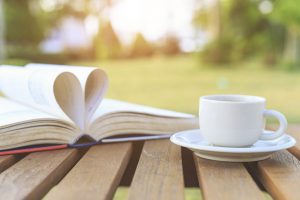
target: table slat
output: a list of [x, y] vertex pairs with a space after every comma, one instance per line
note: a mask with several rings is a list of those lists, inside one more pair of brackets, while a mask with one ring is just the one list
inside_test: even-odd
[[264, 199], [263, 193], [258, 187], [242, 163], [234, 163], [215, 161], [203, 159], [198, 157], [194, 155], [194, 159], [199, 182], [203, 193], [204, 199], [212, 200], [227, 199], [233, 200], [237, 200], [244, 199], [242, 200], [250, 199], [248, 200], [257, 199]]
[[145, 200], [149, 199], [150, 200], [154, 199], [158, 200], [161, 199], [165, 200], [172, 199], [170, 200], [184, 199], [184, 183], [182, 165], [181, 154], [181, 150], [179, 146], [173, 144], [168, 140], [160, 140], [158, 141], [146, 141], [144, 145], [138, 165], [130, 188], [129, 195], [129, 199], [134, 200], [138, 200], [142, 199]]
[[114, 193], [117, 188], [128, 163], [132, 152], [132, 143], [123, 143], [121, 144], [114, 144], [100, 145], [92, 147], [74, 167], [59, 184], [52, 189], [45, 197], [44, 199], [112, 199]]
[[21, 156], [12, 155], [8, 155], [6, 156], [0, 156], [0, 173], [2, 172], [14, 164], [23, 157]]
[[34, 153], [30, 154], [5, 171], [0, 175], [0, 199], [39, 199], [55, 184], [61, 179], [76, 162], [80, 157], [79, 151], [72, 149], [65, 150], [59, 150], [55, 151], [43, 152]]
[[300, 192], [299, 188], [300, 182], [300, 161], [290, 153], [286, 151], [279, 151], [281, 152], [274, 153], [271, 158], [263, 161], [258, 162], [257, 166], [257, 170], [258, 174], [257, 176], [261, 181], [264, 186], [267, 190], [272, 196], [273, 198], [277, 199], [298, 200], [300, 197]]
[[295, 138], [297, 142], [295, 146], [289, 149], [290, 152], [299, 159], [300, 159], [300, 125], [295, 125], [296, 124], [292, 125], [289, 125], [288, 128], [287, 133], [291, 135]]

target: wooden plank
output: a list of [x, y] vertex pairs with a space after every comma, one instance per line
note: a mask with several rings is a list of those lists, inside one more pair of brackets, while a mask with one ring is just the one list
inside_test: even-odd
[[260, 190], [242, 163], [234, 163], [215, 161], [203, 159], [196, 156], [194, 156], [194, 160], [196, 165], [196, 169], [199, 181], [204, 199], [215, 200], [213, 199], [220, 200], [218, 199], [226, 200], [226, 199], [230, 200], [241, 199], [245, 200], [260, 199], [264, 199], [263, 193]]
[[[295, 146], [291, 148], [288, 149], [289, 153], [290, 152], [299, 159], [300, 159], [300, 125], [298, 124], [289, 124], [286, 133], [292, 136], [296, 139], [297, 142]], [[272, 124], [267, 127], [268, 129], [275, 130], [277, 129], [278, 125], [276, 125]]]
[[0, 175], [0, 199], [39, 199], [55, 184], [61, 179], [76, 162], [81, 156], [81, 154], [79, 151], [72, 149], [67, 149], [65, 150], [59, 150], [55, 151], [43, 152], [34, 153], [30, 154], [23, 159], [12, 166], [1, 174]]
[[290, 153], [286, 151], [279, 151], [281, 152], [274, 153], [271, 158], [263, 161], [258, 162], [257, 167], [256, 165], [257, 176], [260, 180], [264, 186], [274, 199], [281, 199], [294, 200], [292, 199], [299, 200], [300, 198], [300, 192], [299, 188], [300, 182], [300, 161]]
[[107, 199], [112, 199], [114, 193], [117, 188], [128, 163], [129, 162], [132, 150], [132, 143], [123, 143], [121, 144], [112, 144], [100, 145], [92, 147], [76, 165], [57, 186], [56, 186], [46, 195], [44, 199]]
[[134, 200], [138, 200], [142, 199], [145, 200], [149, 199], [150, 200], [154, 199], [158, 200], [161, 199], [165, 200], [172, 199], [170, 200], [184, 199], [184, 185], [182, 165], [181, 155], [181, 151], [180, 147], [173, 144], [168, 140], [160, 140], [158, 141], [146, 141], [144, 145], [138, 165], [130, 188], [129, 195], [129, 199]]
[[289, 149], [290, 152], [299, 159], [300, 159], [300, 125], [292, 124], [294, 125], [289, 125], [288, 128], [287, 133], [291, 135], [295, 138], [297, 142], [295, 146]]
[[6, 155], [8, 156], [0, 156], [0, 173], [2, 172], [14, 164], [24, 156], [10, 155]]

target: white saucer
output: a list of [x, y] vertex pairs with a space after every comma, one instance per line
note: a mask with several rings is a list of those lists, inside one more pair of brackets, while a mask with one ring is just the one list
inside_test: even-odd
[[257, 141], [256, 143], [249, 147], [236, 148], [232, 147], [228, 147], [214, 146], [204, 139], [199, 128], [193, 130], [189, 130], [176, 133], [171, 136], [170, 140], [174, 143], [181, 146], [191, 149], [197, 156], [208, 159], [221, 161], [234, 162], [247, 162], [263, 160], [268, 158], [274, 152], [292, 147], [296, 142], [294, 138], [286, 134], [277, 139], [269, 141], [265, 141], [261, 140]]

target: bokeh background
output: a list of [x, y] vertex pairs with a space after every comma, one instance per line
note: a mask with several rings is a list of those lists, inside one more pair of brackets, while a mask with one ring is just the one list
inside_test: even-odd
[[[267, 98], [268, 108], [278, 109], [286, 115], [290, 123], [300, 123], [300, 117], [300, 0], [295, 0], [0, 0], [0, 64], [24, 65], [31, 62], [64, 64], [88, 66], [98, 66], [106, 70], [110, 79], [110, 86], [107, 97], [130, 101], [132, 102], [197, 114], [199, 96], [218, 93], [229, 94], [233, 93], [263, 96]], [[199, 189], [186, 189], [186, 200], [199, 199]], [[128, 192], [128, 188], [119, 188], [114, 199], [124, 199]]]
[[202, 95], [220, 93], [237, 93], [263, 96], [267, 98], [269, 108], [277, 109], [285, 113], [291, 123], [300, 122], [299, 104], [300, 98], [300, 0], [160, 0], [0, 0], [0, 62], [6, 64], [23, 65], [30, 62], [65, 64], [102, 67], [108, 72], [110, 79], [110, 87], [107, 96], [113, 98], [196, 114], [198, 110], [198, 98]]

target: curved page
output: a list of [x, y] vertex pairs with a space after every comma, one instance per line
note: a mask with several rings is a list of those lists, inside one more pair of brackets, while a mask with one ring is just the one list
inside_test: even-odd
[[84, 128], [84, 101], [81, 87], [77, 78], [72, 73], [48, 70], [28, 69], [22, 67], [0, 66], [0, 87], [2, 92], [8, 97], [23, 104], [30, 106], [34, 108], [51, 114], [61, 119], [66, 120], [75, 124], [83, 130]]
[[111, 99], [104, 98], [106, 99], [103, 99], [102, 103], [97, 110], [93, 119], [95, 119], [101, 116], [109, 113], [120, 112], [133, 112], [137, 113], [153, 115], [165, 117], [186, 118], [194, 118], [195, 116], [191, 114], [184, 113], [162, 109], [137, 104]]
[[151, 115], [163, 117], [178, 118], [195, 118], [195, 116], [190, 114], [183, 113], [172, 111], [145, 106], [131, 103], [127, 102], [110, 99], [103, 99], [103, 100], [100, 106], [99, 106], [91, 120], [91, 124], [90, 125], [99, 118], [107, 114], [114, 113], [124, 112], [133, 113], [138, 113], [147, 115]]
[[106, 91], [108, 87], [108, 79], [106, 73], [102, 70], [98, 68], [93, 67], [89, 67], [69, 66], [63, 65], [41, 64], [28, 64], [25, 68], [32, 69], [43, 69], [56, 70], [62, 72], [70, 72], [74, 74], [79, 80], [85, 97], [85, 120], [87, 124], [100, 104]]
[[18, 123], [23, 123], [26, 121], [36, 120], [43, 119], [57, 119], [57, 117], [53, 116], [53, 115], [42, 112], [41, 112], [30, 107], [24, 106], [22, 105], [9, 100], [3, 97], [0, 97], [0, 128]]

